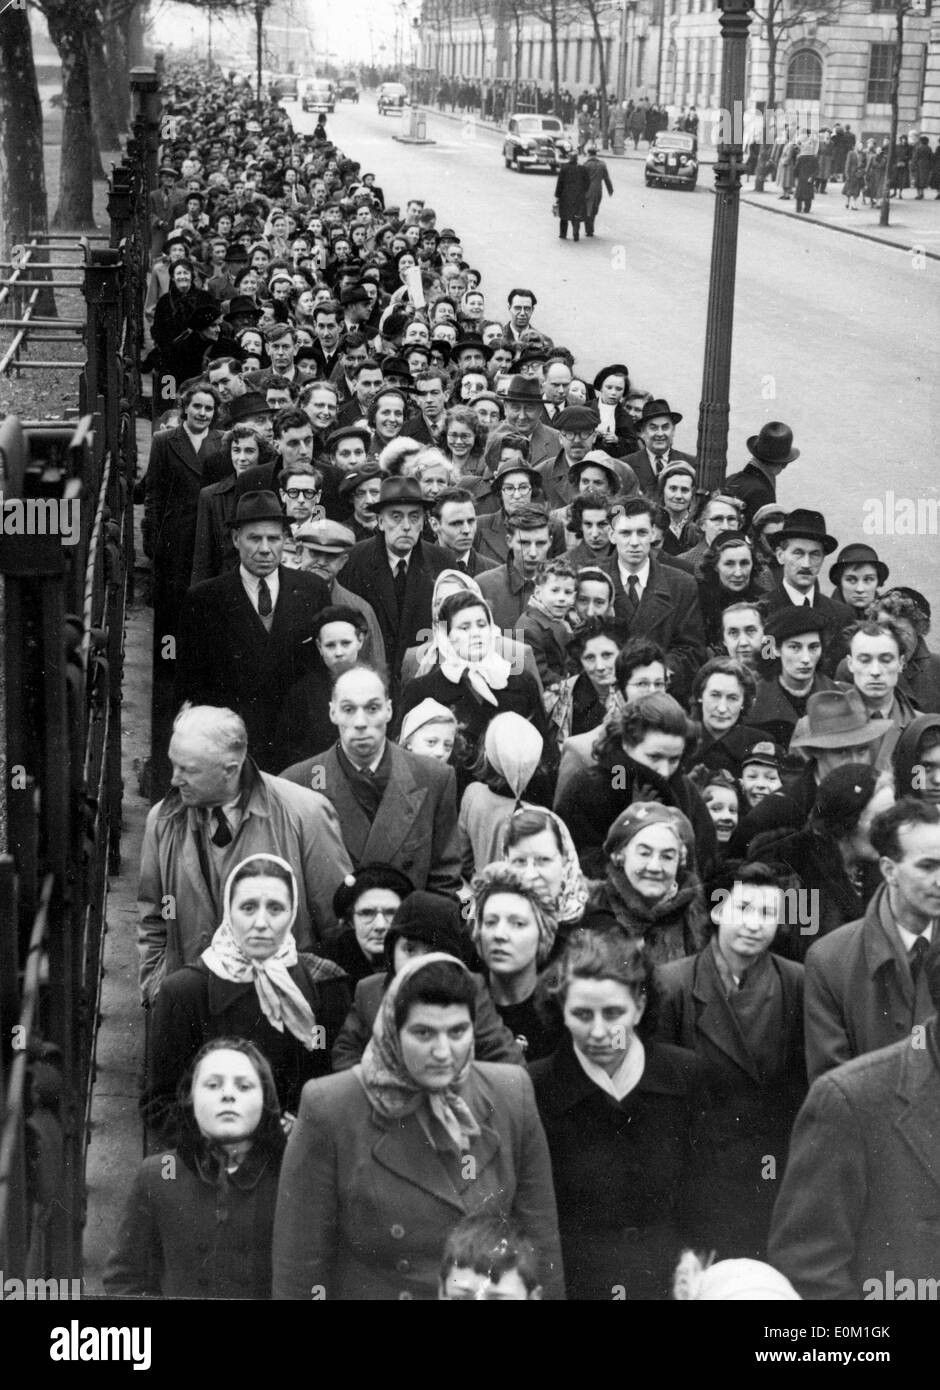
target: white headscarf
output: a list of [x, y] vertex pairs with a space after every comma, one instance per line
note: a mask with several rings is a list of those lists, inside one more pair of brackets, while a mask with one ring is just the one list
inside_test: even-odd
[[[285, 1027], [309, 1050], [315, 1049], [318, 1033], [316, 1020], [308, 1002], [288, 972], [298, 961], [296, 942], [292, 930], [298, 907], [298, 885], [291, 865], [274, 854], [252, 854], [234, 867], [226, 880], [223, 897], [223, 920], [201, 958], [214, 975], [234, 983], [254, 983], [261, 1010], [272, 1027], [283, 1033]], [[252, 862], [268, 860], [286, 870], [290, 877], [291, 915], [289, 926], [280, 947], [272, 956], [264, 960], [251, 959], [240, 947], [230, 923], [231, 899], [236, 877]], [[264, 870], [259, 870], [257, 876], [263, 876]]]

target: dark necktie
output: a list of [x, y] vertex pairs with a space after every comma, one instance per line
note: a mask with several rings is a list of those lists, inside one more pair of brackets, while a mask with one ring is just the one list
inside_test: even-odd
[[908, 953], [908, 960], [912, 979], [916, 989], [925, 958], [929, 949], [929, 943], [922, 937], [918, 937]]
[[272, 604], [271, 595], [265, 579], [261, 578], [259, 581], [258, 594], [258, 611], [259, 615], [262, 619], [270, 617], [272, 612]]
[[635, 615], [638, 609], [639, 604], [638, 587], [638, 578], [635, 574], [628, 575], [628, 583], [627, 600], [631, 615]]
[[812, 601], [811, 596], [807, 595], [803, 601], [803, 606], [812, 606]]
[[217, 806], [212, 809], [212, 818], [215, 823], [215, 828], [211, 835], [212, 843], [219, 848], [224, 848], [231, 844], [233, 837], [227, 818], [221, 808]]
[[407, 566], [405, 560], [398, 560], [394, 579], [394, 585], [396, 594], [396, 598], [399, 610], [404, 606], [406, 587], [407, 581]]

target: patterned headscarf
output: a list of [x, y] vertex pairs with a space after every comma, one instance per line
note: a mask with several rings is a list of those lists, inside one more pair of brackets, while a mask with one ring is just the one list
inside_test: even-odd
[[[226, 881], [223, 896], [223, 920], [201, 958], [214, 975], [234, 983], [254, 983], [261, 1009], [271, 1026], [283, 1034], [285, 1027], [309, 1050], [315, 1049], [318, 1035], [316, 1020], [308, 1002], [288, 972], [298, 961], [296, 942], [292, 930], [298, 907], [298, 886], [291, 865], [274, 854], [255, 854], [234, 866]], [[269, 861], [286, 870], [290, 877], [291, 917], [287, 932], [278, 950], [265, 960], [253, 959], [244, 952], [236, 939], [230, 920], [232, 894], [236, 877], [251, 863]], [[265, 876], [264, 867], [258, 867], [257, 876]]]
[[542, 966], [548, 958], [554, 945], [558, 923], [554, 909], [542, 890], [526, 880], [521, 869], [509, 862], [494, 861], [482, 869], [472, 882], [472, 940], [479, 950], [483, 912], [488, 898], [497, 893], [513, 893], [522, 897], [531, 904], [538, 931], [537, 963]]
[[[582, 917], [590, 892], [589, 884], [582, 871], [578, 854], [569, 829], [563, 819], [553, 812], [543, 807], [521, 803], [516, 810], [536, 812], [551, 822], [555, 829], [562, 848], [563, 866], [561, 882], [554, 909], [558, 924], [566, 926], [578, 921]], [[512, 825], [512, 816], [502, 824], [496, 847], [496, 858], [502, 860], [507, 859], [510, 852], [507, 843]]]
[[464, 1065], [444, 1091], [428, 1091], [416, 1081], [405, 1065], [395, 1013], [396, 1000], [404, 982], [431, 964], [445, 962], [455, 965], [469, 977], [470, 972], [456, 957], [440, 952], [433, 952], [410, 960], [395, 976], [385, 993], [373, 1026], [373, 1034], [364, 1051], [361, 1063], [354, 1069], [374, 1111], [384, 1119], [396, 1119], [420, 1111], [425, 1102], [460, 1151], [468, 1148], [472, 1137], [480, 1133], [479, 1123], [460, 1092], [469, 1074], [474, 1055], [473, 1042]]

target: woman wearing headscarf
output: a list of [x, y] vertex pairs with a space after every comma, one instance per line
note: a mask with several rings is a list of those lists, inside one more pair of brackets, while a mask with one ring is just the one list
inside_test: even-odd
[[706, 943], [706, 914], [702, 884], [694, 867], [695, 840], [691, 822], [678, 809], [653, 802], [637, 802], [628, 807], [612, 824], [605, 842], [606, 875], [589, 899], [585, 912], [585, 925], [622, 930], [629, 938], [644, 940], [655, 964], [691, 955]]
[[521, 715], [508, 711], [493, 718], [486, 728], [482, 750], [473, 769], [473, 777], [461, 799], [458, 821], [459, 852], [465, 878], [469, 880], [475, 872], [502, 855], [497, 852], [497, 845], [506, 822], [522, 804], [522, 797], [538, 768], [543, 754], [543, 740], [537, 730]]
[[150, 1065], [141, 1108], [147, 1126], [168, 1144], [174, 1141], [178, 1126], [177, 1089], [181, 1078], [202, 1045], [218, 1036], [242, 1037], [256, 1044], [271, 1065], [282, 1111], [295, 1114], [304, 1082], [328, 1071], [330, 1050], [348, 1011], [351, 998], [347, 975], [332, 962], [308, 953], [299, 953], [292, 930], [297, 911], [298, 889], [292, 866], [276, 855], [256, 855], [242, 861], [229, 874], [223, 893], [223, 920], [199, 960], [167, 976], [157, 996], [152, 1016]]
[[[430, 640], [422, 645], [407, 649], [402, 660], [401, 685], [403, 691], [416, 676], [423, 676], [433, 671], [439, 663], [440, 657], [437, 638], [441, 607], [445, 599], [452, 594], [467, 592], [480, 596], [480, 589], [475, 579], [463, 570], [449, 569], [440, 572], [435, 579], [431, 607], [432, 634]], [[526, 644], [497, 631], [496, 648], [516, 671], [523, 670], [532, 676], [541, 685], [534, 656]]]
[[442, 603], [433, 638], [438, 660], [433, 669], [410, 682], [403, 692], [398, 719], [429, 697], [453, 711], [463, 743], [462, 758], [453, 757], [460, 793], [470, 781], [470, 769], [480, 752], [486, 727], [495, 714], [511, 710], [530, 721], [545, 741], [548, 729], [538, 682], [523, 670], [516, 671], [500, 650], [499, 635], [488, 606], [482, 597], [470, 592], [448, 596]]
[[589, 884], [582, 871], [572, 837], [563, 820], [552, 811], [538, 807], [520, 805], [502, 825], [497, 839], [496, 858], [506, 861], [521, 871], [528, 882], [533, 883], [545, 896], [552, 906], [559, 930], [557, 949], [581, 921], [590, 893]]
[[910, 797], [940, 805], [940, 714], [923, 714], [915, 718], [901, 733], [892, 756], [892, 764], [898, 798]]
[[[352, 1006], [332, 1051], [333, 1071], [348, 1069], [360, 1062], [369, 1040], [385, 993], [399, 971], [412, 959], [435, 952], [442, 952], [465, 962], [470, 942], [455, 901], [418, 889], [405, 898], [385, 938], [383, 954], [385, 968], [357, 982]], [[523, 1051], [497, 1013], [482, 975], [475, 973], [476, 1005], [474, 1025], [475, 1055], [479, 1060], [520, 1064], [524, 1061]]]
[[524, 1068], [474, 1061], [475, 984], [468, 969], [453, 956], [435, 952], [408, 962], [388, 987], [360, 1065], [307, 1085], [282, 1166], [273, 1243], [275, 1299], [345, 1301], [436, 1300], [441, 1251], [448, 1232], [461, 1218], [483, 1210], [516, 1223], [538, 1250], [547, 1298], [564, 1298], [557, 1220], [548, 1154], [529, 1079]]

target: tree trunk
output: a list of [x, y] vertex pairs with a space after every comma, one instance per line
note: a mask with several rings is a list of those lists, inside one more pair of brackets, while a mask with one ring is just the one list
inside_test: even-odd
[[130, 101], [128, 75], [131, 65], [129, 57], [129, 30], [132, 14], [132, 6], [119, 7], [109, 0], [102, 6], [104, 40], [108, 64], [112, 107], [118, 135], [127, 130], [130, 120]]
[[93, 198], [94, 136], [92, 124], [89, 73], [85, 44], [86, 34], [91, 24], [97, 24], [94, 12], [73, 0], [42, 0], [41, 8], [46, 17], [50, 36], [61, 58], [64, 112], [58, 206], [52, 224], [56, 228], [76, 228], [93, 227]]
[[96, 149], [94, 153], [93, 178], [100, 179], [107, 177], [101, 158], [103, 152], [113, 152], [119, 149], [120, 143], [118, 126], [113, 103], [113, 80], [106, 53], [101, 27], [97, 25], [86, 33], [85, 49], [88, 65], [92, 120]]
[[768, 60], [767, 101], [764, 117], [761, 143], [755, 175], [754, 192], [763, 192], [766, 178], [771, 148], [766, 139], [768, 126], [767, 122], [768, 112], [774, 117], [774, 128], [776, 132], [775, 110], [776, 102], [776, 72], [778, 37], [775, 27], [775, 13], [771, 6], [765, 22], [767, 32]]
[[522, 38], [521, 17], [517, 8], [514, 18], [515, 22], [516, 40], [514, 55], [512, 99], [509, 114], [517, 110], [518, 106], [518, 94], [521, 78], [522, 48]]
[[552, 0], [549, 19], [552, 67], [553, 113], [557, 118], [561, 118], [560, 78], [559, 69], [558, 36], [558, 21], [556, 0]]
[[898, 135], [899, 115], [899, 94], [900, 78], [903, 58], [904, 20], [905, 10], [903, 0], [898, 0], [896, 14], [896, 49], [892, 70], [890, 97], [891, 101], [891, 122], [887, 163], [885, 171], [885, 180], [880, 212], [879, 225], [889, 226], [890, 201], [893, 167]]
[[145, 64], [147, 60], [147, 56], [142, 3], [133, 3], [122, 23], [125, 36], [127, 59], [127, 69]]
[[597, 3], [590, 3], [590, 13], [594, 35], [594, 41], [598, 56], [600, 94], [600, 142], [602, 147], [606, 142], [608, 123], [607, 96], [607, 74], [605, 48], [600, 28], [597, 7]]
[[0, 255], [8, 260], [11, 245], [28, 242], [30, 231], [45, 231], [48, 226], [48, 207], [43, 164], [43, 120], [34, 63], [30, 28], [26, 10], [8, 9], [0, 26]]

